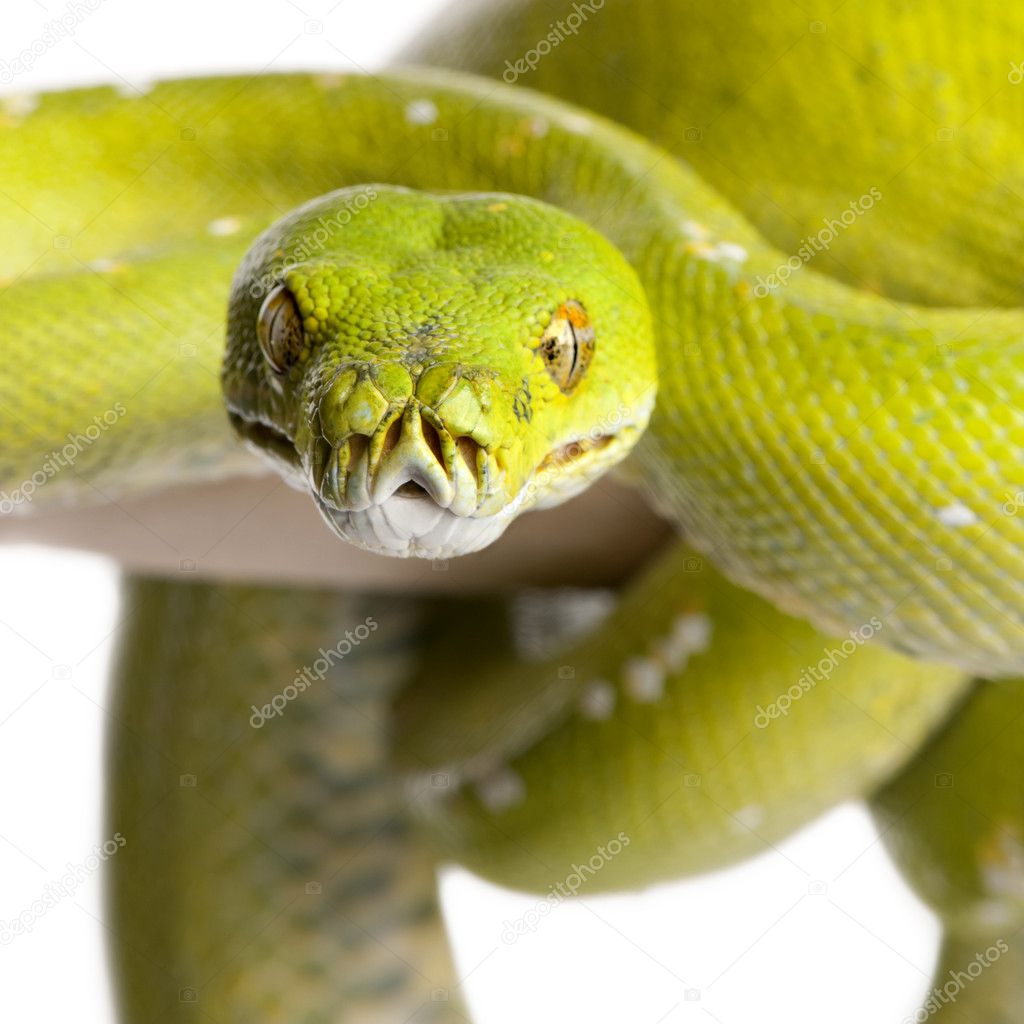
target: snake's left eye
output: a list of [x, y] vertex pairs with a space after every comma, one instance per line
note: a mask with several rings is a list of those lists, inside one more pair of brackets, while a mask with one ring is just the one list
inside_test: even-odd
[[257, 329], [258, 340], [263, 354], [275, 372], [282, 374], [299, 360], [304, 344], [302, 321], [296, 302], [290, 291], [282, 284], [268, 294], [262, 305], [258, 316]]
[[573, 391], [583, 377], [593, 355], [595, 344], [595, 333], [585, 309], [577, 300], [569, 300], [558, 307], [542, 337], [539, 350], [549, 374], [563, 393], [567, 394]]

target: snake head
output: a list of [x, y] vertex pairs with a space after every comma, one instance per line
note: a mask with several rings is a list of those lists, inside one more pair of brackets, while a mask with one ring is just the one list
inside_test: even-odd
[[654, 401], [656, 373], [650, 317], [641, 286], [623, 256], [595, 230], [563, 211], [524, 197], [492, 194], [433, 194], [380, 185], [344, 189], [312, 201], [275, 224], [255, 241], [235, 276], [229, 312], [229, 335], [222, 380], [232, 423], [242, 438], [277, 465], [292, 483], [311, 492], [325, 519], [340, 536], [365, 549], [394, 555], [442, 558], [479, 549], [494, 540], [520, 511], [554, 505], [577, 493], [627, 454], [646, 426]]

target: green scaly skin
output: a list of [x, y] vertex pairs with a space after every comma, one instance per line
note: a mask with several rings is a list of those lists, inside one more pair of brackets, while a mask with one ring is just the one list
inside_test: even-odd
[[107, 826], [126, 840], [110, 870], [111, 944], [122, 1019], [129, 1022], [221, 1021], [314, 1024], [344, 1020], [438, 1024], [465, 1021], [437, 907], [434, 858], [413, 827], [398, 778], [390, 770], [389, 699], [413, 668], [424, 609], [412, 600], [349, 597], [331, 591], [185, 583], [150, 579], [132, 581], [123, 594], [128, 621], [116, 674], [118, 694], [109, 741], [111, 789]]
[[1024, 993], [1024, 755], [1019, 737], [1024, 717], [1024, 686], [1017, 680], [979, 684], [947, 727], [925, 746], [911, 765], [873, 797], [873, 809], [887, 846], [919, 895], [941, 918], [946, 929], [933, 991], [923, 1007], [944, 1024], [965, 1021], [1004, 1024], [1019, 1020]]
[[[36, 500], [68, 487], [108, 489], [226, 472], [216, 455], [231, 448], [217, 409], [214, 381], [220, 311], [229, 272], [243, 251], [239, 235], [208, 235], [243, 216], [246, 239], [282, 208], [341, 185], [392, 179], [413, 187], [498, 190], [537, 196], [593, 224], [622, 252], [642, 283], [660, 351], [660, 396], [641, 464], [653, 492], [730, 575], [834, 633], [858, 627], [876, 615], [888, 622], [888, 643], [992, 675], [1022, 667], [1020, 595], [1024, 525], [1002, 507], [1016, 491], [1024, 418], [1012, 400], [1020, 391], [1020, 312], [907, 308], [806, 270], [775, 294], [755, 298], [754, 283], [785, 260], [700, 177], [640, 140], [544, 99], [438, 73], [412, 72], [374, 79], [299, 77], [169, 83], [134, 101], [102, 89], [47, 97], [9, 133], [3, 168], [48, 215], [49, 231], [19, 210], [10, 266], [37, 263], [5, 292], [8, 334], [25, 374], [8, 379], [0, 396], [9, 412], [4, 491], [14, 491], [65, 438], [119, 399], [127, 411], [104, 445], [94, 445]], [[319, 127], [282, 152], [275, 127], [285, 119]], [[99, 119], [88, 151], [66, 138], [85, 110]], [[112, 203], [111, 216], [82, 227], [99, 194]], [[432, 102], [446, 140], [415, 116]], [[172, 225], [163, 196], [174, 181], [182, 198]], [[251, 349], [248, 387], [271, 372]], [[54, 229], [74, 238], [71, 250], [53, 249]], [[68, 194], [67, 180], [88, 180], [88, 195]], [[121, 143], [130, 135], [135, 156], [126, 168]], [[50, 389], [72, 392], [56, 406], [46, 398]], [[132, 344], [139, 335], [156, 337], [152, 347]], [[317, 435], [310, 409], [305, 427]]]
[[[888, 639], [921, 656], [953, 657], [980, 674], [1017, 673], [1021, 646], [1021, 523], [1014, 516], [1021, 434], [1021, 332], [999, 326], [1024, 293], [1019, 220], [1012, 215], [1014, 183], [1024, 174], [1024, 92], [1006, 78], [1023, 28], [1021, 11], [1010, 5], [872, 0], [852, 6], [688, 0], [609, 0], [515, 82], [566, 99], [632, 127], [679, 157], [756, 227], [754, 238], [695, 191], [689, 245], [704, 257], [666, 257], [655, 286], [641, 273], [659, 325], [660, 392], [657, 409], [640, 456], [654, 496], [729, 576], [827, 630], [846, 631], [878, 615], [895, 627]], [[502, 0], [456, 5], [404, 54], [407, 59], [506, 77], [570, 12], [557, 0]], [[874, 187], [882, 197], [774, 293], [779, 304], [748, 303], [734, 293], [770, 275]], [[714, 248], [725, 239], [747, 246], [750, 256], [733, 276], [714, 265], [731, 262]], [[963, 503], [976, 520], [968, 526], [944, 526], [940, 512]], [[818, 272], [850, 284], [855, 291], [836, 294]], [[767, 241], [778, 247], [765, 271], [758, 262]], [[960, 321], [950, 336], [939, 335], [947, 316]], [[991, 652], [975, 660], [968, 650], [978, 642]], [[978, 307], [964, 313], [922, 307]]]
[[[641, 286], [627, 263], [601, 236], [560, 210], [508, 194], [435, 195], [375, 185], [331, 193], [279, 221], [254, 243], [234, 278], [223, 383], [233, 423], [258, 450], [271, 452], [301, 489], [307, 479], [323, 515], [344, 539], [391, 554], [441, 558], [472, 551], [494, 540], [515, 515], [527, 508], [556, 504], [577, 492], [629, 451], [647, 424], [656, 388], [650, 321]], [[548, 324], [571, 305], [594, 326], [602, 348], [578, 381], [569, 385], [565, 366], [587, 359], [581, 350], [547, 352], [543, 341]], [[261, 353], [257, 324], [280, 326], [270, 313], [281, 295], [292, 331]]]
[[864, 290], [931, 306], [1019, 306], [1024, 292], [1024, 263], [1012, 193], [1024, 170], [1024, 92], [1009, 74], [1018, 65], [1022, 15], [1013, 5], [919, 0], [864, 0], [852, 7], [823, 0], [802, 0], [801, 5], [743, 0], [607, 0], [532, 68], [514, 68], [573, 7], [558, 0], [465, 0], [431, 23], [402, 55], [402, 59], [484, 74], [565, 99], [627, 126], [686, 161], [787, 256], [875, 185], [884, 196], [852, 230], [843, 230], [813, 257], [812, 267]]
[[[596, 430], [619, 458], [630, 448], [655, 385], [658, 405], [634, 465], [655, 497], [732, 579], [839, 636], [877, 620], [883, 628], [836, 673], [836, 684], [803, 697], [786, 720], [754, 734], [752, 699], [776, 699], [830, 642], [714, 577], [693, 580], [670, 570], [640, 581], [619, 612], [623, 630], [574, 652], [582, 687], [604, 678], [616, 693], [618, 713], [596, 723], [568, 710], [588, 694], [550, 685], [550, 668], [505, 666], [476, 679], [484, 711], [465, 693], [451, 708], [477, 726], [455, 764], [461, 788], [429, 809], [448, 850], [497, 876], [539, 886], [585, 840], [616, 835], [607, 805], [631, 819], [652, 788], [678, 782], [678, 765], [710, 763], [723, 737], [757, 735], [749, 756], [731, 758], [706, 791], [672, 801], [606, 881], [635, 884], [676, 870], [751, 852], [750, 808], [765, 813], [764, 835], [776, 838], [837, 798], [866, 791], [900, 764], [961, 693], [960, 669], [1003, 676], [1024, 670], [1020, 592], [1024, 534], [1014, 503], [1024, 435], [1017, 229], [995, 180], [1018, 167], [1021, 93], [988, 86], [1024, 16], [989, 3], [968, 13], [875, 1], [828, 20], [826, 36], [846, 41], [851, 63], [814, 58], [820, 82], [808, 89], [807, 61], [764, 66], [781, 43], [814, 34], [780, 5], [619, 3], [592, 20], [604, 67], [574, 38], [538, 69], [537, 85], [615, 114], [676, 152], [689, 103], [710, 144], [687, 166], [629, 132], [550, 99], [443, 72], [211, 79], [161, 84], [141, 99], [90, 89], [4, 106], [4, 343], [18, 372], [0, 380], [4, 440], [0, 476], [5, 502], [23, 512], [25, 483], [72, 434], [114, 409], [101, 443], [88, 439], [66, 473], [46, 473], [31, 502], [94, 500], [247, 469], [225, 426], [218, 388], [225, 302], [238, 264], [224, 379], [237, 427], [320, 490], [328, 461], [367, 426], [364, 459], [375, 470], [404, 440], [387, 434], [398, 409], [411, 463], [433, 453], [443, 475], [454, 476], [459, 438], [471, 437], [479, 489], [491, 462], [502, 469], [475, 511], [556, 501], [585, 479], [586, 459], [560, 457], [566, 442]], [[302, 225], [281, 216], [315, 196], [376, 182], [420, 190], [416, 195], [386, 190], [287, 280], [303, 318], [298, 360], [282, 378], [260, 353], [251, 296], [267, 238], [287, 253]], [[545, 383], [540, 337], [560, 302], [580, 296], [597, 331], [593, 362], [572, 394], [540, 387], [526, 419], [515, 399], [527, 366]], [[818, 222], [867, 190], [888, 171], [878, 217], [864, 216], [827, 259], [765, 295], [759, 289]], [[894, 91], [959, 124], [977, 113], [954, 173], [930, 150], [896, 183], [919, 144], [909, 117], [892, 116]], [[713, 646], [676, 667], [663, 645], [670, 609], [694, 607], [714, 623]], [[501, 813], [548, 858], [540, 874], [495, 840], [487, 815]], [[448, 386], [464, 380], [492, 439], [483, 440], [440, 409]], [[582, 809], [576, 822], [539, 794], [553, 772], [565, 772]], [[835, 696], [848, 682], [889, 738], [838, 713]], [[266, 1007], [259, 977], [224, 996], [230, 1007]], [[204, 927], [178, 935], [172, 955], [195, 958], [211, 937]], [[195, 650], [197, 680], [221, 672], [223, 649]], [[543, 694], [523, 715], [508, 706], [510, 681]], [[324, 416], [327, 369], [346, 381], [332, 416]], [[762, 104], [796, 118], [810, 136], [781, 131]], [[228, 790], [241, 809], [255, 802], [248, 774]], [[458, 205], [495, 216], [492, 227], [448, 215]], [[440, 334], [420, 296], [436, 293], [446, 317]], [[716, 725], [707, 749], [686, 724], [699, 716]], [[624, 721], [655, 737], [656, 766]], [[728, 131], [711, 131], [713, 100], [728, 110]], [[429, 230], [409, 245], [409, 203]], [[550, 236], [553, 274], [532, 266]], [[930, 666], [884, 651], [885, 645], [946, 663]], [[603, 422], [621, 404], [631, 411], [623, 430]], [[751, 636], [743, 610], [777, 637]], [[345, 211], [346, 193], [324, 200], [324, 211]], [[658, 61], [648, 61], [641, 40], [657, 37]], [[791, 782], [764, 792], [766, 770]], [[276, 221], [271, 234], [243, 259], [256, 234]], [[522, 8], [546, 27], [550, 7]], [[839, 132], [853, 115], [871, 132]], [[489, 287], [496, 317], [474, 299]], [[525, 20], [522, 53], [539, 38]], [[650, 323], [659, 368], [646, 356]], [[480, 724], [497, 707], [497, 735]], [[430, 391], [432, 362], [447, 366]], [[157, 905], [169, 913], [175, 887]]]
[[[455, 621], [436, 616], [422, 668], [399, 702], [396, 755], [421, 784], [414, 787], [420, 816], [435, 830], [447, 856], [504, 885], [545, 893], [622, 832], [629, 846], [587, 881], [587, 892], [608, 891], [706, 871], [766, 850], [831, 806], [874, 789], [906, 761], [964, 691], [965, 681], [957, 669], [910, 660], [870, 642], [871, 626], [859, 638], [829, 638], [729, 584], [682, 543], [629, 587], [601, 627], [538, 663], [524, 663], [500, 644], [500, 632], [491, 626], [475, 646]], [[439, 792], [426, 784], [433, 772], [446, 775], [451, 784]], [[469, 658], [474, 669], [452, 676], [452, 663]]]

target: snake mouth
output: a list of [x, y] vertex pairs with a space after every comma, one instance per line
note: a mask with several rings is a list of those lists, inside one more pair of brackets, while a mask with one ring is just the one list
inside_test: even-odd
[[556, 446], [541, 460], [526, 487], [534, 492], [528, 507], [540, 510], [556, 506], [579, 494], [610, 468], [620, 462], [631, 449], [646, 426], [648, 416], [644, 415], [640, 422], [624, 423], [615, 430], [579, 436]]
[[566, 468], [579, 462], [590, 455], [597, 455], [615, 442], [617, 434], [599, 434], [573, 440], [560, 445], [552, 450], [541, 462], [538, 467], [538, 473], [559, 468]]
[[400, 557], [445, 558], [475, 550], [495, 540], [513, 516], [502, 512], [508, 501], [505, 453], [469, 436], [454, 434], [432, 408], [412, 398], [392, 404], [365, 433], [357, 431], [338, 432], [330, 418], [322, 415], [302, 460], [308, 485], [325, 520], [340, 537], [366, 550]]
[[301, 474], [302, 468], [301, 459], [292, 438], [277, 426], [263, 420], [251, 419], [235, 411], [229, 411], [229, 421], [236, 434], [250, 449], [263, 458], [269, 458], [290, 482], [294, 482], [296, 476]]
[[518, 492], [510, 497], [503, 492], [491, 494], [491, 507], [485, 513], [478, 502], [468, 511], [457, 511], [454, 502], [442, 503], [434, 490], [417, 479], [407, 479], [380, 499], [356, 508], [342, 507], [318, 494], [317, 501], [322, 515], [338, 536], [366, 550], [391, 556], [442, 559], [472, 553], [494, 542], [522, 510], [554, 506], [584, 489], [593, 479], [621, 457], [624, 443], [623, 431], [574, 439], [554, 447], [541, 461]]
[[[348, 469], [356, 471], [358, 461], [369, 462], [370, 446], [368, 438], [349, 439], [352, 443], [329, 449], [322, 437], [314, 447], [315, 453], [304, 461], [291, 436], [275, 425], [262, 420], [250, 419], [232, 410], [228, 415], [233, 428], [246, 445], [265, 459], [270, 459], [292, 485], [311, 491], [322, 516], [336, 535], [362, 549], [385, 555], [440, 559], [460, 555], [483, 548], [498, 538], [515, 515], [515, 507], [486, 512], [477, 497], [480, 482], [476, 473], [472, 474], [473, 505], [461, 513], [452, 507], [466, 505], [439, 485], [437, 478], [422, 474], [414, 465], [404, 467], [407, 478], [386, 480], [377, 500], [370, 500], [357, 509], [343, 505], [344, 487], [339, 494], [337, 472], [342, 456]], [[484, 463], [487, 454], [459, 438], [459, 457], [467, 467]], [[439, 439], [427, 445], [440, 458]]]
[[488, 448], [467, 436], [454, 437], [430, 409], [412, 402], [387, 413], [370, 435], [351, 433], [332, 445], [318, 428], [309, 444], [301, 446], [276, 424], [230, 412], [231, 425], [248, 446], [274, 462], [290, 484], [311, 493], [323, 518], [339, 537], [365, 550], [393, 556], [441, 559], [474, 552], [495, 541], [522, 510], [555, 506], [579, 493], [628, 451], [647, 421], [615, 423], [614, 429], [574, 436], [551, 447], [517, 487], [510, 484], [519, 475], [509, 466], [513, 450], [499, 446]]
[[470, 437], [452, 435], [433, 411], [414, 402], [388, 412], [370, 434], [350, 433], [333, 444], [321, 433], [311, 444], [305, 460], [311, 488], [323, 506], [342, 512], [359, 512], [392, 500], [428, 500], [457, 517], [480, 517], [488, 515], [502, 505], [504, 473], [497, 454]]

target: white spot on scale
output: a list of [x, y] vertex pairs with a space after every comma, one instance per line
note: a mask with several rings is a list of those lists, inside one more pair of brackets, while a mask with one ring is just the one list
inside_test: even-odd
[[153, 81], [146, 80], [135, 83], [127, 82], [121, 83], [115, 86], [115, 91], [122, 96], [129, 99], [135, 99], [142, 98], [151, 92], [156, 84]]
[[1024, 894], [1024, 881], [1019, 864], [994, 864], [982, 863], [981, 868], [981, 874], [987, 891], [1000, 899], [1020, 899]]
[[673, 636], [669, 636], [658, 644], [656, 648], [659, 657], [668, 671], [676, 673], [682, 672], [687, 666], [691, 652], [687, 644], [678, 642]]
[[225, 216], [210, 222], [207, 226], [207, 233], [214, 236], [229, 236], [237, 233], [241, 227], [241, 219], [231, 216]]
[[692, 220], [686, 220], [679, 226], [688, 239], [695, 241], [703, 241], [707, 239], [709, 234], [707, 229], [704, 225]]
[[3, 112], [13, 118], [21, 118], [26, 117], [35, 111], [39, 104], [39, 96], [32, 94], [14, 94], [3, 98]]
[[587, 718], [597, 720], [605, 720], [611, 717], [616, 703], [616, 692], [614, 686], [608, 681], [604, 679], [596, 679], [588, 683], [580, 695], [579, 705], [582, 715]]
[[726, 242], [709, 243], [697, 240], [688, 244], [687, 250], [704, 260], [714, 263], [721, 263], [726, 261], [743, 263], [747, 258], [747, 251], [736, 243]]
[[627, 660], [623, 668], [624, 684], [628, 693], [635, 701], [643, 703], [652, 703], [660, 700], [664, 692], [665, 670], [658, 662], [651, 658], [641, 657], [634, 657]]
[[575, 134], [590, 134], [593, 130], [593, 124], [590, 118], [576, 114], [566, 116], [563, 120], [563, 124], [566, 130]]
[[1017, 920], [1017, 913], [1011, 902], [1000, 900], [987, 900], [978, 904], [971, 914], [971, 921], [987, 931], [999, 930], [1012, 926]]
[[541, 138], [547, 135], [549, 130], [549, 123], [546, 119], [539, 117], [535, 117], [529, 123], [529, 130], [531, 135], [536, 138]]
[[686, 643], [692, 653], [703, 653], [709, 647], [714, 628], [714, 624], [708, 615], [701, 613], [687, 613], [677, 617], [673, 624], [673, 636], [678, 637], [681, 643]]
[[88, 263], [89, 268], [99, 273], [113, 273], [124, 269], [124, 264], [114, 259], [101, 257], [93, 260]]
[[936, 511], [936, 516], [941, 524], [955, 529], [972, 525], [978, 522], [978, 517], [970, 508], [960, 502], [955, 502]]
[[736, 243], [726, 241], [718, 243], [716, 247], [718, 254], [723, 258], [737, 262], [745, 262], [748, 257], [747, 250], [742, 246]]
[[316, 76], [315, 82], [318, 87], [325, 90], [329, 90], [337, 88], [344, 84], [346, 76], [340, 73], [324, 73]]
[[525, 784], [520, 776], [509, 768], [501, 768], [476, 781], [476, 791], [483, 804], [493, 813], [499, 813], [521, 803], [526, 794]]
[[998, 900], [1009, 901], [1020, 901], [1024, 896], [1024, 846], [1013, 832], [1001, 829], [996, 831], [993, 839], [983, 845], [979, 851], [978, 858], [981, 876], [987, 891]]
[[438, 108], [432, 100], [423, 98], [411, 101], [405, 108], [405, 116], [408, 123], [419, 125], [429, 125], [435, 123], [439, 115]]
[[738, 830], [754, 830], [764, 822], [765, 818], [765, 813], [764, 808], [759, 805], [748, 805], [736, 811], [733, 817]]
[[691, 654], [701, 654], [707, 650], [711, 643], [711, 637], [715, 627], [708, 615], [697, 612], [686, 612], [685, 614], [677, 615], [667, 636], [655, 645], [654, 650], [659, 659], [669, 672], [681, 672], [685, 669]]
[[668, 635], [657, 648], [669, 671], [680, 671], [685, 667], [691, 655], [703, 653], [709, 646], [713, 630], [713, 623], [707, 615], [700, 613], [687, 613], [676, 617]]

